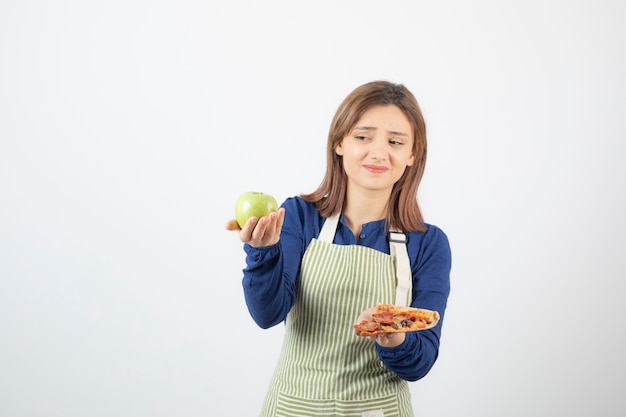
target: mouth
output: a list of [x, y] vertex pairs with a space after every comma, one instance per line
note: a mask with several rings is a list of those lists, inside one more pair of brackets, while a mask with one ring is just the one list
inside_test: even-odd
[[384, 166], [374, 165], [363, 165], [363, 168], [369, 172], [377, 174], [386, 172], [387, 170], [388, 172], [388, 168]]

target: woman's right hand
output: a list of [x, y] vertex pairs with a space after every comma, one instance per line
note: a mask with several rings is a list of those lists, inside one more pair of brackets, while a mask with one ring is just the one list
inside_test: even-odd
[[241, 241], [255, 247], [271, 246], [277, 243], [280, 239], [280, 234], [284, 219], [284, 208], [279, 208], [279, 210], [261, 218], [251, 217], [241, 229], [234, 219], [230, 220], [226, 223], [226, 230], [237, 231]]

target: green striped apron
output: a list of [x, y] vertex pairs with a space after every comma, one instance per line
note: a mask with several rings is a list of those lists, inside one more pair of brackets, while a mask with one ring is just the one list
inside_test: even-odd
[[[379, 359], [373, 342], [363, 337], [356, 336], [353, 326], [362, 311], [379, 303], [410, 304], [410, 276], [406, 246], [402, 243], [391, 249], [392, 255], [359, 245], [336, 245], [332, 243], [336, 231], [338, 215], [326, 220], [318, 239], [312, 239], [303, 256], [295, 303], [287, 317], [284, 340], [277, 367], [272, 378], [262, 414], [263, 417], [341, 416], [350, 417], [413, 417], [408, 383], [386, 368]], [[404, 274], [402, 286], [396, 279], [396, 257]]]

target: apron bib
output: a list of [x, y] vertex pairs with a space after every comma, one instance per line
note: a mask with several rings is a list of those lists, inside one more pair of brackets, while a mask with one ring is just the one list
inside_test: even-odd
[[[396, 279], [396, 271], [410, 271], [405, 245], [391, 249], [393, 256], [364, 246], [332, 244], [339, 215], [326, 219], [319, 237], [311, 241], [303, 256], [295, 303], [287, 317], [283, 344], [277, 367], [272, 378], [262, 414], [263, 417], [341, 416], [348, 417], [413, 417], [408, 383], [387, 369], [379, 359], [374, 343], [363, 337], [356, 336], [353, 326], [359, 314], [366, 309], [380, 303], [398, 304], [398, 299], [403, 299], [402, 305], [409, 305], [410, 278]], [[396, 259], [405, 265], [396, 267]], [[405, 249], [398, 257], [399, 249]]]

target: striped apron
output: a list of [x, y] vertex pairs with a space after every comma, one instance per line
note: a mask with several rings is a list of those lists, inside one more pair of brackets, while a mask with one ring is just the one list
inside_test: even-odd
[[[410, 267], [404, 242], [392, 250], [393, 256], [367, 247], [355, 245], [336, 245], [332, 243], [336, 231], [338, 216], [326, 219], [318, 239], [312, 239], [303, 256], [295, 303], [287, 317], [283, 344], [277, 367], [272, 378], [262, 413], [263, 417], [339, 416], [352, 417], [413, 417], [409, 387], [407, 383], [385, 367], [379, 359], [373, 342], [364, 337], [356, 336], [353, 326], [362, 311], [379, 303], [386, 303], [408, 305], [410, 298], [410, 273], [402, 279], [406, 283], [400, 286], [396, 278], [396, 257], [405, 275]], [[398, 256], [398, 248], [405, 250]]]

